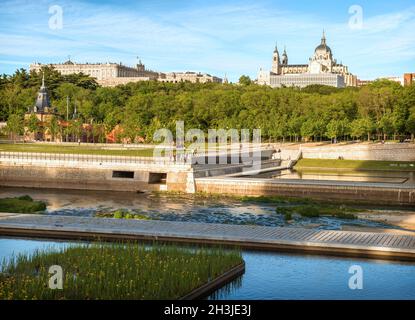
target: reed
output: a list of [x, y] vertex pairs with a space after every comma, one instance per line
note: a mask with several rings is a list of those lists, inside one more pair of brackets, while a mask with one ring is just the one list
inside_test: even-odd
[[[45, 250], [39, 250], [29, 255], [22, 254], [3, 261], [0, 276], [0, 300], [65, 299], [75, 300], [82, 299], [108, 299], [112, 300], [125, 299], [129, 300], [142, 299], [177, 299], [224, 273], [242, 262], [241, 252], [234, 250], [226, 250], [219, 248], [190, 248], [167, 245], [146, 246], [135, 243], [123, 243], [105, 244], [95, 243], [71, 245], [63, 248], [51, 247]], [[48, 272], [51, 265], [58, 265], [62, 267], [64, 273], [62, 290], [49, 288], [49, 280], [51, 276]]]

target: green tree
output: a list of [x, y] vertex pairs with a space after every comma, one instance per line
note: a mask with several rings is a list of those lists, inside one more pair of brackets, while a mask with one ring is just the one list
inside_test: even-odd
[[390, 113], [385, 113], [378, 122], [377, 126], [379, 130], [383, 133], [383, 140], [387, 140], [387, 137], [391, 135], [395, 132], [394, 123], [394, 119], [392, 114]]
[[60, 130], [60, 127], [58, 119], [57, 120], [56, 116], [52, 116], [50, 120], [47, 124], [47, 130], [48, 128], [50, 135], [51, 133], [52, 141], [55, 141], [56, 137]]
[[31, 133], [35, 135], [39, 131], [40, 127], [38, 118], [37, 118], [36, 114], [32, 113], [27, 121], [27, 132]]
[[16, 139], [16, 136], [23, 134], [24, 127], [23, 125], [23, 121], [21, 116], [17, 114], [11, 114], [8, 119], [7, 124], [5, 130], [7, 134], [9, 134], [10, 138], [14, 143]]
[[369, 142], [371, 138], [371, 133], [372, 133], [374, 129], [374, 125], [372, 121], [369, 117], [364, 117], [366, 118], [359, 118], [354, 120], [351, 124], [351, 136], [357, 138], [361, 138], [365, 135], [367, 135], [367, 138]]
[[415, 130], [415, 111], [413, 114], [412, 112], [406, 122], [406, 129], [411, 135], [411, 141], [414, 142]]
[[251, 85], [252, 83], [252, 81], [249, 76], [243, 75], [239, 78], [239, 84], [246, 86]]

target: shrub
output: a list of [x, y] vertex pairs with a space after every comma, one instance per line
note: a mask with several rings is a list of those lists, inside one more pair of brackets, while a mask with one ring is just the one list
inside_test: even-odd
[[117, 219], [123, 219], [124, 217], [124, 211], [120, 210], [118, 210], [113, 213], [113, 217]]

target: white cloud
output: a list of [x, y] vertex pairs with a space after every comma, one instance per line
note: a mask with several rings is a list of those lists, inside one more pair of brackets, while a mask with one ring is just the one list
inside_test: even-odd
[[328, 17], [323, 17], [309, 13], [281, 10], [259, 4], [221, 5], [206, 5], [200, 8], [180, 9], [164, 12], [151, 11], [146, 13], [120, 8], [115, 9], [107, 5], [95, 5], [78, 2], [61, 2], [64, 9], [64, 29], [55, 31], [48, 29], [48, 8], [51, 2], [43, 1], [36, 5], [29, 1], [5, 1], [0, 8], [0, 17], [5, 17], [0, 24], [0, 58], [4, 61], [12, 60], [54, 62], [63, 61], [69, 54], [77, 61], [121, 61], [132, 64], [138, 54], [152, 69], [164, 71], [177, 70], [188, 70], [205, 71], [221, 75], [226, 72], [234, 81], [241, 73], [255, 76], [259, 67], [270, 68], [271, 56], [275, 40], [279, 40], [281, 48], [285, 42], [291, 63], [306, 63], [318, 42], [323, 27], [327, 30], [329, 43], [337, 59], [348, 65], [353, 72], [364, 78], [376, 77], [384, 71], [402, 73], [402, 62], [415, 58], [415, 7], [402, 11], [365, 18], [363, 30], [352, 30], [348, 28], [348, 16], [346, 11], [344, 21], [330, 21]]

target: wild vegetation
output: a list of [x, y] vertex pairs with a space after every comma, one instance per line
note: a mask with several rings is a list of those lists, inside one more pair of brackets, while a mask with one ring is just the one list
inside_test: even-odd
[[95, 217], [102, 218], [106, 218], [125, 219], [146, 220], [154, 220], [154, 218], [152, 218], [146, 215], [134, 212], [131, 212], [127, 210], [121, 209], [111, 212], [98, 212], [94, 214]]
[[292, 220], [294, 213], [302, 217], [310, 218], [314, 218], [322, 216], [329, 216], [338, 218], [343, 219], [357, 219], [356, 215], [354, 214], [357, 210], [352, 208], [341, 205], [335, 205], [313, 204], [302, 204], [304, 205], [285, 206], [276, 208], [276, 212], [285, 216], [285, 220]]
[[[240, 251], [226, 251], [219, 248], [201, 248], [193, 249], [168, 245], [147, 247], [136, 243], [98, 244], [74, 245], [59, 249], [53, 247], [42, 251], [36, 251], [30, 255], [22, 254], [2, 262], [0, 277], [0, 300], [24, 300], [51, 299], [55, 300], [70, 299], [108, 299], [115, 300], [178, 299], [204, 284], [243, 262]], [[49, 268], [54, 265], [62, 266], [63, 276], [63, 283], [62, 290], [52, 290], [49, 286], [50, 277]]]
[[415, 162], [378, 161], [362, 160], [348, 160], [326, 159], [302, 159], [296, 164], [295, 169], [298, 171], [323, 170], [321, 171], [330, 170], [338, 170], [336, 169], [345, 170], [366, 170], [405, 171], [415, 171]]
[[[268, 87], [255, 85], [246, 77], [242, 77], [241, 84], [220, 84], [162, 83], [153, 81], [133, 83], [112, 88], [99, 87], [94, 80], [82, 74], [77, 75], [63, 76], [51, 69], [45, 67], [46, 84], [50, 91], [53, 106], [57, 107], [59, 116], [65, 118], [67, 97], [70, 97], [69, 114], [73, 113], [76, 104], [80, 119], [71, 120], [67, 130], [77, 133], [81, 122], [91, 123], [101, 134], [110, 132], [117, 124], [121, 124], [125, 135], [131, 137], [139, 135], [151, 142], [155, 130], [166, 127], [175, 132], [175, 120], [184, 120], [186, 129], [197, 128], [203, 130], [219, 128], [261, 128], [263, 140], [297, 141], [302, 139], [309, 141], [362, 139], [360, 140], [383, 139], [401, 140], [415, 135], [415, 86], [403, 87], [396, 83], [385, 80], [380, 80], [361, 88], [351, 88], [339, 89], [322, 86], [311, 86], [304, 89], [290, 88], [273, 89]], [[41, 80], [41, 74], [29, 73], [22, 69], [17, 71], [13, 76], [0, 76], [0, 121], [8, 121], [7, 134], [15, 134], [21, 132], [23, 127], [22, 118], [28, 107], [33, 105]], [[56, 127], [52, 122], [49, 127]]]
[[22, 152], [45, 153], [68, 154], [102, 155], [103, 156], [126, 156], [147, 157], [151, 157], [154, 153], [154, 149], [147, 148], [135, 149], [113, 149], [97, 147], [87, 146], [70, 146], [64, 144], [54, 145], [37, 144], [23, 143], [0, 143], [0, 152]]
[[46, 210], [46, 204], [42, 201], [34, 201], [30, 196], [26, 195], [21, 197], [11, 198], [6, 198], [0, 199], [0, 212], [21, 213], [35, 213], [42, 212]]

